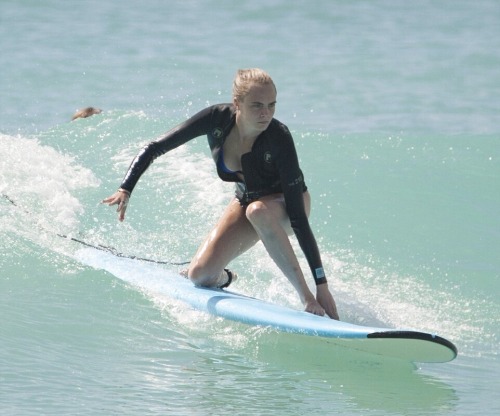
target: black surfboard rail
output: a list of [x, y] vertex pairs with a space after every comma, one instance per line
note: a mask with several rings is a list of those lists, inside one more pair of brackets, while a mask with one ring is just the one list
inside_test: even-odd
[[451, 360], [455, 358], [458, 354], [458, 350], [456, 346], [450, 341], [444, 338], [437, 335], [423, 332], [407, 330], [396, 330], [392, 331], [374, 332], [367, 335], [367, 338], [374, 339], [403, 339], [410, 340], [410, 339], [426, 341], [441, 345], [449, 349], [453, 356]]

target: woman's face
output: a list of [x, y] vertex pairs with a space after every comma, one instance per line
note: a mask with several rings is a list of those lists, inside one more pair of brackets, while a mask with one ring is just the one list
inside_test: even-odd
[[246, 96], [240, 101], [235, 100], [235, 104], [239, 112], [239, 120], [248, 128], [253, 130], [262, 131], [266, 130], [274, 116], [276, 103], [276, 91], [274, 85], [270, 84], [253, 84], [250, 88]]

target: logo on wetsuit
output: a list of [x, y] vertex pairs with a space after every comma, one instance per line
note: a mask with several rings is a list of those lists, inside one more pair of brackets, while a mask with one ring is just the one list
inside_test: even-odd
[[267, 163], [271, 163], [272, 161], [272, 156], [270, 151], [266, 151], [264, 154], [264, 161]]
[[221, 138], [223, 134], [223, 129], [219, 127], [217, 127], [213, 130], [212, 135], [213, 137], [217, 139]]

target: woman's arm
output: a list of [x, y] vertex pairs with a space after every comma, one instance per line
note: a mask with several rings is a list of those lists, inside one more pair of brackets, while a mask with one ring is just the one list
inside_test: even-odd
[[142, 175], [156, 158], [196, 137], [200, 136], [207, 133], [210, 127], [211, 116], [213, 107], [208, 107], [181, 124], [172, 129], [161, 138], [148, 144], [139, 152], [130, 165], [118, 191], [101, 202], [110, 206], [118, 205], [119, 220], [123, 222], [131, 193]]
[[303, 195], [304, 183], [304, 179], [298, 163], [298, 159], [293, 140], [288, 132], [289, 137], [284, 141], [279, 150], [278, 166], [281, 178], [287, 212], [294, 232], [301, 248], [307, 260], [316, 284], [316, 298], [319, 304], [324, 308], [327, 315], [334, 319], [339, 319], [335, 302], [329, 289], [318, 246], [310, 225], [305, 209]]
[[210, 120], [213, 107], [208, 107], [177, 126], [169, 131], [161, 138], [151, 142], [145, 146], [141, 150], [133, 160], [121, 184], [120, 188], [132, 192], [135, 186], [142, 175], [156, 158], [166, 153], [195, 138], [207, 133], [210, 127]]

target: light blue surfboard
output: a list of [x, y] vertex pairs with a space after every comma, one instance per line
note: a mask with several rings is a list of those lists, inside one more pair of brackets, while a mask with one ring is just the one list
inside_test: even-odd
[[89, 248], [77, 251], [76, 258], [81, 262], [94, 268], [106, 270], [118, 278], [135, 285], [144, 287], [185, 303], [197, 310], [245, 324], [272, 328], [279, 331], [317, 337], [329, 338], [335, 344], [357, 350], [413, 362], [445, 362], [453, 360], [457, 355], [457, 348], [452, 342], [437, 335], [408, 329], [397, 329], [362, 326], [318, 316], [271, 303], [225, 290], [195, 287], [190, 281], [175, 273], [153, 264], [127, 258], [116, 257], [108, 253]]

